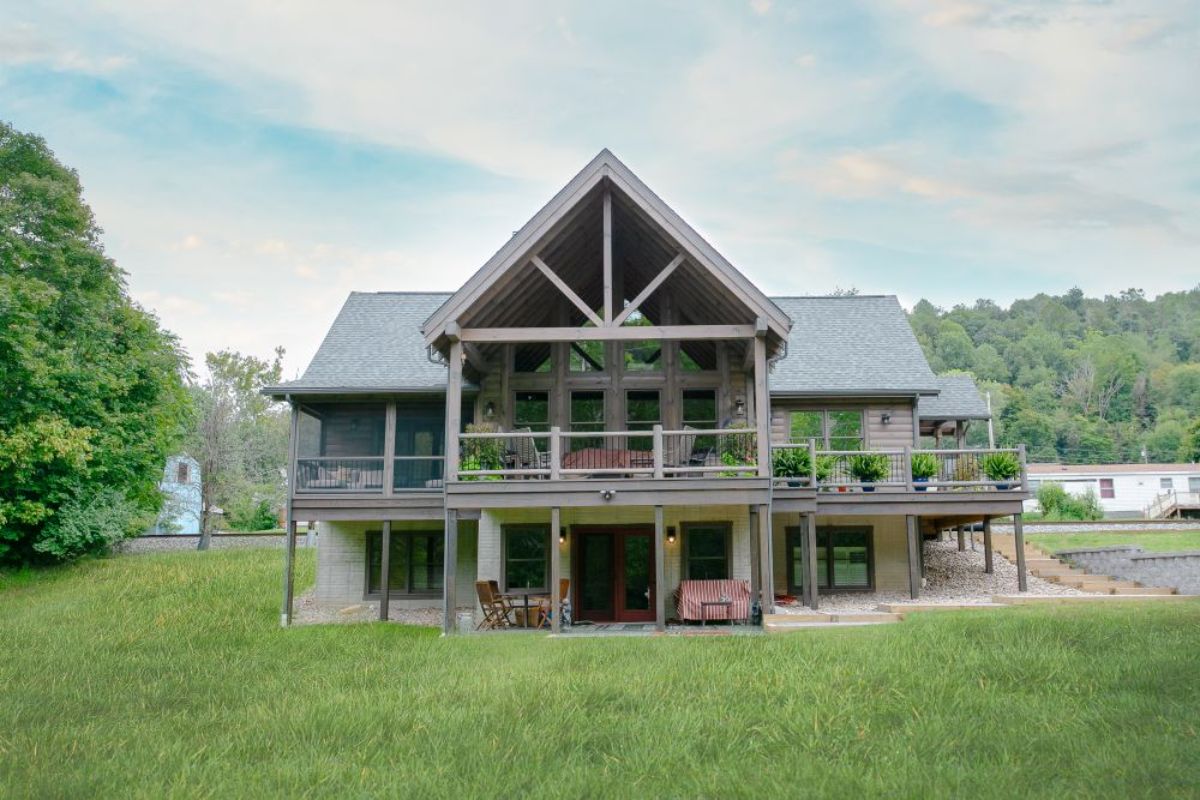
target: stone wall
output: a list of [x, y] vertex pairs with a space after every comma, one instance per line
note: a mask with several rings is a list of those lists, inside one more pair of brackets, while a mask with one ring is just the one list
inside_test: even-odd
[[1200, 594], [1200, 551], [1180, 552], [1145, 552], [1140, 547], [1130, 545], [1112, 547], [1077, 549], [1057, 552], [1057, 556], [1091, 573], [1109, 575], [1123, 579], [1136, 581], [1147, 586], [1172, 587], [1182, 594]]

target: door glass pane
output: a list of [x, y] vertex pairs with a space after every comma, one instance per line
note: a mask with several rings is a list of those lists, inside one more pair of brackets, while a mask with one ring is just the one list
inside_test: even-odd
[[834, 531], [832, 545], [834, 588], [869, 588], [868, 541], [868, 533], [864, 531]]
[[816, 439], [818, 447], [823, 447], [824, 442], [823, 425], [823, 413], [818, 411], [792, 411], [790, 417], [790, 441], [795, 442], [805, 442], [811, 439]]
[[[393, 532], [391, 539], [389, 570], [389, 594], [401, 594], [409, 591], [407, 586], [408, 566], [408, 545], [410, 537], [406, 534]], [[381, 592], [382, 540], [382, 532], [368, 532], [368, 593]]]
[[650, 536], [628, 535], [623, 538], [624, 550], [624, 585], [625, 589], [624, 610], [648, 610], [650, 606], [649, 589], [650, 585], [651, 541]]
[[584, 534], [581, 540], [580, 593], [581, 609], [607, 617], [611, 616], [612, 606], [613, 564], [613, 534], [602, 534]]

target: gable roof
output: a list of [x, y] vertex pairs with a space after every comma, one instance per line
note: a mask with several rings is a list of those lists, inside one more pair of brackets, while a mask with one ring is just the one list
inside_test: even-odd
[[378, 293], [354, 292], [350, 294], [304, 374], [298, 380], [265, 389], [265, 393], [280, 396], [287, 393], [325, 393], [381, 391], [394, 392], [443, 392], [446, 386], [447, 372], [444, 365], [431, 362], [419, 328], [430, 313], [449, 298], [449, 293], [384, 292]]
[[882, 396], [935, 394], [939, 387], [903, 310], [895, 296], [854, 296], [774, 298], [776, 303], [792, 320], [786, 357], [775, 362], [769, 381], [770, 394], [823, 396], [836, 395]]
[[986, 402], [980, 393], [973, 378], [968, 375], [941, 375], [935, 379], [940, 392], [936, 397], [920, 397], [918, 404], [918, 418], [926, 420], [985, 420], [991, 417]]
[[607, 181], [676, 242], [687, 259], [704, 269], [728, 292], [766, 321], [770, 332], [778, 341], [786, 338], [790, 324], [787, 314], [775, 304], [652, 191], [622, 162], [607, 149], [603, 149], [440, 307], [432, 313], [422, 328], [425, 342], [434, 345], [442, 341], [446, 326], [462, 317], [512, 270], [522, 267], [556, 231], [557, 227], [575, 211], [601, 182]]
[[1040, 477], [1048, 475], [1084, 476], [1095, 475], [1148, 474], [1185, 474], [1189, 475], [1200, 474], [1200, 464], [1178, 463], [1163, 464], [1147, 463], [1078, 465], [1050, 463], [1038, 464], [1030, 463], [1027, 467], [1029, 474]]

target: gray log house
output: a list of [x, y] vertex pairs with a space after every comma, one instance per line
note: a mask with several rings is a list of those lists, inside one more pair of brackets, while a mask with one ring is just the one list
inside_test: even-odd
[[[933, 376], [895, 296], [767, 297], [608, 151], [604, 149], [455, 293], [352, 293], [302, 378], [264, 391], [292, 407], [283, 625], [292, 621], [295, 521], [319, 521], [316, 601], [330, 605], [377, 602], [383, 619], [393, 607], [443, 607], [445, 632], [456, 629], [456, 612], [479, 613], [474, 582], [493, 578], [503, 589], [549, 592], [557, 629], [560, 579], [567, 579], [575, 619], [652, 622], [661, 630], [674, 614], [673, 594], [684, 579], [742, 579], [767, 613], [785, 593], [816, 609], [828, 592], [921, 591], [922, 538], [958, 526], [984, 521], [987, 564], [991, 566], [990, 518], [1013, 514], [1019, 538], [1026, 483], [1023, 448], [1004, 451], [1022, 467], [1017, 476], [992, 481], [981, 468], [989, 452], [963, 449], [964, 427], [988, 414], [971, 379]], [[933, 456], [934, 475], [913, 479], [912, 461], [921, 452]], [[776, 478], [771, 466], [792, 454], [805, 469]], [[864, 453], [879, 454], [871, 481], [852, 469]]]

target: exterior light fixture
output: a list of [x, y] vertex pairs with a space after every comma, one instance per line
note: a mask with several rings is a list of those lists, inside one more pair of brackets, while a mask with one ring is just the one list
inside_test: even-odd
[[490, 401], [485, 405], [484, 411], [484, 417], [489, 421], [493, 419], [495, 415], [495, 406], [494, 402]]
[[676, 530], [675, 526], [668, 526], [666, 530], [667, 534], [667, 540], [669, 544], [674, 544], [676, 540]]
[[892, 416], [890, 412], [884, 412], [881, 416], [881, 423], [884, 425], [889, 425], [891, 422]]
[[746, 415], [746, 400], [740, 396], [735, 399], [735, 415], [740, 418], [744, 418]]
[[564, 525], [564, 527], [560, 527], [559, 538], [559, 543], [561, 544], [565, 543], [567, 533], [567, 529]]

